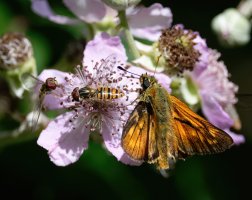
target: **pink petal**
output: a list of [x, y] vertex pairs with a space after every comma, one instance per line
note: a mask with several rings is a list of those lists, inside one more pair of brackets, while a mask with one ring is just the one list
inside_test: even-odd
[[106, 9], [105, 4], [98, 0], [63, 0], [64, 4], [80, 19], [86, 22], [91, 23], [98, 22], [102, 20], [106, 14]]
[[152, 41], [157, 41], [160, 35], [162, 30], [171, 26], [172, 20], [172, 14], [170, 9], [168, 8], [164, 8], [161, 4], [157, 3], [154, 4], [147, 8], [143, 7], [138, 9], [139, 10], [128, 10], [127, 14], [130, 27], [132, 32], [134, 36]]
[[59, 24], [76, 24], [80, 22], [79, 20], [73, 19], [68, 17], [55, 14], [52, 10], [47, 0], [32, 0], [32, 8], [33, 12], [34, 12], [39, 15], [43, 17], [48, 18], [49, 20]]
[[86, 48], [84, 51], [84, 53], [83, 66], [87, 66], [89, 69], [89, 71], [92, 71], [92, 66], [93, 68], [96, 62], [100, 63], [100, 61], [105, 59], [112, 55], [118, 60], [116, 61], [120, 61], [124, 63], [126, 62], [127, 58], [125, 49], [121, 42], [120, 38], [118, 36], [112, 37], [110, 36], [106, 33], [102, 33], [98, 35], [93, 39], [93, 40], [87, 43]]
[[69, 122], [74, 118], [75, 112], [69, 112], [59, 116], [54, 120], [49, 123], [47, 129], [43, 130], [38, 139], [37, 143], [48, 151], [48, 153], [52, 162], [59, 166], [64, 166], [68, 165], [77, 161], [82, 154], [85, 149], [87, 149], [88, 145], [89, 133], [89, 129], [85, 128], [83, 124], [80, 126], [75, 126], [75, 130], [73, 122]]
[[[121, 138], [122, 128], [118, 129], [120, 130], [115, 132], [118, 134], [112, 134], [113, 130], [113, 125], [112, 127], [110, 123], [103, 123], [102, 130], [103, 140], [104, 138], [104, 143], [106, 147], [117, 159], [125, 164], [132, 165], [140, 165], [143, 163], [141, 162], [132, 160], [124, 151], [120, 144]], [[114, 131], [115, 130], [118, 128], [114, 127]]]
[[208, 92], [201, 91], [202, 103], [202, 110], [204, 114], [211, 123], [219, 128], [224, 130], [225, 129], [229, 128], [233, 125], [233, 121], [230, 117], [223, 109], [219, 103], [210, 95], [209, 96]]
[[239, 134], [237, 134], [233, 132], [228, 129], [226, 129], [225, 132], [226, 132], [231, 136], [233, 140], [235, 145], [239, 145], [245, 142], [245, 137], [243, 135]]
[[[64, 102], [66, 97], [64, 94], [64, 90], [63, 92], [62, 88], [57, 88], [57, 89], [48, 94], [44, 97], [43, 106], [45, 109], [50, 110], [57, 109], [61, 109], [62, 107], [61, 103], [63, 100]], [[51, 77], [53, 78], [55, 77], [58, 83], [58, 84], [64, 86], [66, 83], [65, 77], [66, 79], [66, 77], [70, 79], [71, 77], [69, 73], [62, 72], [57, 70], [49, 69], [47, 70], [43, 70], [39, 76], [38, 75], [39, 80], [41, 80], [44, 82], [47, 78]], [[41, 86], [40, 83], [36, 89], [37, 93], [38, 93]]]
[[205, 69], [207, 66], [209, 62], [209, 49], [206, 43], [206, 40], [202, 38], [201, 37], [198, 33], [196, 37], [193, 41], [195, 42], [195, 44], [194, 48], [199, 51], [201, 55], [200, 56], [195, 66], [194, 70], [196, 74], [202, 73], [200, 72]]

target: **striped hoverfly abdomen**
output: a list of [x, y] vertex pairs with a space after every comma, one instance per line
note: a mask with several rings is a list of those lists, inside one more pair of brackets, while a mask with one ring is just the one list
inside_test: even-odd
[[74, 101], [79, 101], [83, 99], [90, 99], [90, 98], [102, 100], [106, 100], [117, 99], [122, 97], [125, 95], [123, 91], [119, 89], [115, 88], [107, 87], [99, 87], [96, 89], [87, 86], [85, 87], [79, 88], [77, 87], [73, 90], [72, 95], [72, 97]]

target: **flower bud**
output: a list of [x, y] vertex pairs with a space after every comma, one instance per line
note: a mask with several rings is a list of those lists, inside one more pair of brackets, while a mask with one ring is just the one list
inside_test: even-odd
[[24, 73], [36, 74], [36, 65], [35, 60], [33, 56], [33, 49], [31, 44], [29, 40], [20, 33], [5, 33], [0, 39], [0, 73], [5, 79], [8, 83], [12, 93], [17, 97], [20, 98], [22, 97], [24, 90], [21, 78]]
[[246, 17], [239, 13], [236, 9], [231, 8], [226, 10], [222, 13], [213, 18], [212, 23], [212, 28], [217, 35], [221, 43], [225, 46], [232, 46], [243, 45], [247, 44], [250, 40], [250, 35], [251, 25], [249, 21]]
[[0, 68], [5, 69], [13, 69], [17, 68], [23, 64], [25, 62], [33, 55], [33, 51], [32, 46], [29, 40], [21, 34], [19, 33], [5, 33], [0, 39]]
[[124, 10], [131, 6], [134, 6], [138, 4], [141, 0], [103, 0], [103, 2], [112, 8], [116, 10]]

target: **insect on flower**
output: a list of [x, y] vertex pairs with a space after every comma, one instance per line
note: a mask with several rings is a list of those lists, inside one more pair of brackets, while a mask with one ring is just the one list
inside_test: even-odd
[[121, 82], [122, 78], [120, 74], [117, 74], [118, 77], [115, 78], [116, 71], [112, 71], [111, 69], [116, 68], [115, 66], [117, 62], [116, 57], [113, 53], [104, 59], [101, 59], [100, 64], [96, 63], [94, 65], [93, 71], [96, 75], [92, 75], [89, 70], [84, 67], [79, 66], [75, 67], [77, 79], [81, 80], [80, 84], [73, 83], [70, 85], [77, 85], [72, 90], [71, 95], [70, 95], [73, 102], [78, 102], [74, 107], [80, 104], [83, 106], [89, 104], [102, 105], [102, 107], [115, 106], [120, 109], [118, 102], [114, 101], [123, 97], [128, 98], [125, 93], [125, 85], [123, 86], [118, 85], [119, 82]]
[[106, 100], [117, 99], [122, 97], [125, 95], [123, 91], [119, 89], [115, 88], [107, 87], [99, 87], [96, 89], [87, 86], [85, 87], [80, 88], [78, 87], [74, 88], [74, 89], [71, 95], [74, 101], [80, 101], [80, 100], [93, 98], [94, 99]]
[[23, 82], [26, 89], [30, 90], [38, 85], [41, 85], [39, 91], [38, 98], [37, 98], [35, 106], [33, 110], [33, 114], [31, 124], [31, 129], [33, 133], [36, 129], [40, 114], [43, 108], [43, 101], [46, 95], [48, 94], [52, 94], [52, 90], [53, 92], [56, 88], [60, 87], [55, 77], [54, 78], [50, 77], [43, 81], [34, 76], [30, 74], [26, 74], [21, 78], [24, 80]]
[[233, 140], [227, 133], [211, 124], [211, 123], [192, 111], [188, 106], [175, 97], [169, 94], [166, 89], [160, 85], [155, 77], [143, 73], [140, 77], [140, 81], [142, 89], [138, 102], [125, 125], [123, 131], [121, 141], [122, 146], [125, 151], [132, 159], [147, 162], [156, 165], [159, 170], [169, 169], [174, 162], [178, 159], [182, 159], [196, 154], [199, 155], [211, 154], [221, 152], [231, 147]]

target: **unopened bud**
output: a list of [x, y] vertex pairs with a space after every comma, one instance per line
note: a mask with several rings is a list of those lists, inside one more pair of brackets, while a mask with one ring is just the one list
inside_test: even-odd
[[217, 35], [221, 43], [225, 46], [232, 46], [243, 45], [247, 44], [250, 40], [250, 37], [251, 25], [249, 21], [246, 17], [239, 13], [239, 11], [235, 9], [231, 8], [230, 8], [221, 13], [212, 19], [212, 28]]
[[23, 35], [19, 33], [5, 33], [0, 39], [0, 73], [5, 79], [8, 83], [12, 93], [17, 97], [20, 98], [22, 97], [24, 90], [21, 80], [21, 77], [24, 73], [28, 73], [36, 75], [36, 64], [35, 60], [33, 56], [33, 49], [31, 44], [29, 40]]
[[5, 69], [13, 69], [17, 68], [27, 61], [33, 54], [33, 51], [32, 46], [29, 40], [21, 34], [19, 33], [5, 33], [0, 39], [0, 68]]

